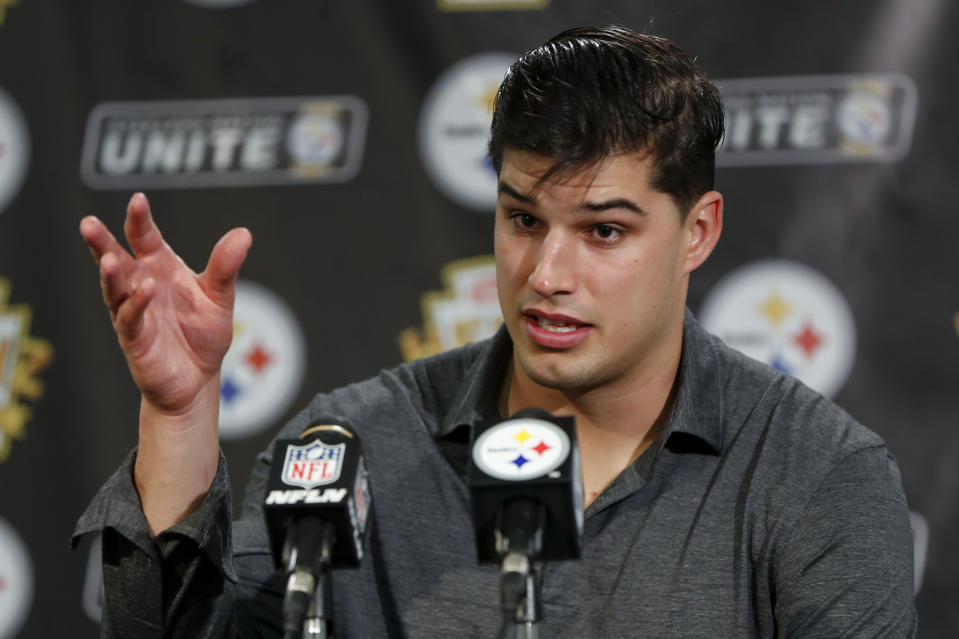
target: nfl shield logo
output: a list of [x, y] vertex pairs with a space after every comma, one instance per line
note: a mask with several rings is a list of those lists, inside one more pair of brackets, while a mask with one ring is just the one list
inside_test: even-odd
[[288, 485], [297, 486], [307, 489], [336, 482], [339, 478], [341, 473], [345, 444], [328, 445], [319, 440], [314, 440], [303, 446], [288, 444], [281, 477], [282, 481]]

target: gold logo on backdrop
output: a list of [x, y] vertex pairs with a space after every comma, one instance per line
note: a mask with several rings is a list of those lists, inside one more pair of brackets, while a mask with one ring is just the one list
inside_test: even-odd
[[407, 328], [400, 333], [398, 341], [405, 360], [410, 361], [492, 336], [503, 321], [498, 302], [494, 258], [490, 256], [480, 256], [455, 261], [443, 267], [441, 275], [445, 289], [441, 291], [429, 291], [422, 296], [421, 303], [424, 323], [422, 328]]
[[53, 349], [50, 343], [30, 336], [31, 309], [25, 305], [7, 306], [10, 284], [6, 279], [0, 278], [0, 463], [10, 455], [12, 440], [24, 438], [26, 425], [32, 416], [32, 411], [22, 400], [37, 402], [44, 393], [44, 385], [37, 375], [48, 366], [53, 357]]
[[6, 16], [6, 10], [11, 7], [17, 6], [19, 4], [19, 0], [0, 0], [0, 26], [3, 26]]

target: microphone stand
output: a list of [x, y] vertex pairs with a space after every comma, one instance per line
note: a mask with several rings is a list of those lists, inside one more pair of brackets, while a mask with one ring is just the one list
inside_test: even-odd
[[[328, 561], [322, 567], [318, 577], [317, 587], [313, 601], [303, 625], [303, 639], [330, 639], [330, 625], [332, 618], [331, 589], [331, 577]], [[328, 526], [328, 530], [333, 529]]]
[[546, 513], [543, 503], [524, 497], [519, 497], [508, 501], [499, 513], [495, 536], [497, 551], [501, 558], [501, 602], [504, 613], [512, 618], [516, 639], [538, 639], [538, 623], [542, 616], [534, 563], [542, 550]]
[[288, 581], [283, 603], [284, 639], [328, 639], [329, 628], [332, 617], [330, 559], [335, 536], [334, 527], [319, 517], [309, 516], [294, 522], [289, 530], [284, 551], [284, 558], [287, 564]]

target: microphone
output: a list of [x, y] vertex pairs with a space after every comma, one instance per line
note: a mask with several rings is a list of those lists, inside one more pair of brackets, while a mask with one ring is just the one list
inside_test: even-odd
[[324, 417], [312, 422], [296, 440], [277, 440], [274, 446], [273, 460], [266, 488], [264, 515], [272, 553], [276, 567], [285, 571], [287, 586], [284, 602], [284, 632], [300, 633], [309, 614], [307, 625], [323, 627], [316, 636], [325, 636], [325, 624], [330, 618], [330, 598], [328, 569], [332, 567], [357, 567], [362, 558], [371, 498], [365, 461], [358, 435], [345, 420], [335, 417]]
[[478, 560], [485, 563], [502, 563], [501, 589], [503, 610], [517, 612], [517, 622], [535, 623], [537, 600], [532, 565], [533, 561], [576, 559], [580, 557], [583, 526], [583, 489], [574, 417], [555, 417], [541, 409], [532, 408], [519, 411], [509, 419], [498, 423], [483, 423], [474, 428], [470, 446], [470, 467], [468, 472]]

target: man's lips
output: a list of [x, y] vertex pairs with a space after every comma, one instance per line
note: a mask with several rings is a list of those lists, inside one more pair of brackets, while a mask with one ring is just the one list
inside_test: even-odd
[[566, 349], [577, 345], [587, 338], [594, 326], [576, 318], [564, 315], [540, 312], [535, 310], [528, 310], [524, 312], [526, 332], [533, 342], [546, 348], [557, 349]]

